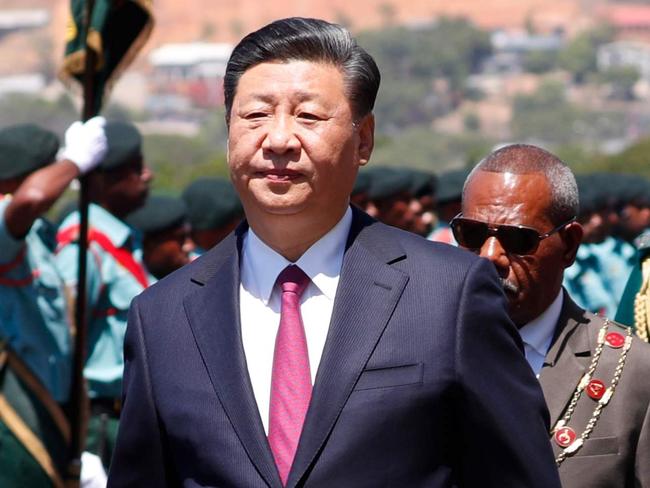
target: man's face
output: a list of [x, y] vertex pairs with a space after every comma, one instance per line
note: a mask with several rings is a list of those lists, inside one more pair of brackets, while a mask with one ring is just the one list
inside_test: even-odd
[[[582, 235], [580, 225], [572, 222], [561, 231], [541, 240], [537, 249], [530, 255], [517, 255], [506, 252], [497, 238], [492, 236], [485, 241], [480, 249], [472, 250], [491, 261], [495, 266], [502, 280], [509, 303], [509, 314], [519, 328], [537, 317], [550, 305], [560, 290], [564, 268], [572, 264]], [[462, 207], [463, 217], [495, 225], [504, 224], [532, 227], [541, 235], [556, 227], [547, 217], [551, 202], [549, 185], [545, 177], [540, 173], [519, 174], [478, 171], [471, 179], [465, 193]]]
[[366, 163], [372, 150], [374, 122], [370, 114], [356, 123], [346, 94], [342, 72], [331, 64], [302, 61], [284, 62], [262, 63], [251, 68], [241, 76], [234, 99], [229, 121], [228, 162], [232, 179], [249, 219], [266, 215], [298, 215], [313, 218], [340, 214], [347, 204], [359, 166]]
[[392, 197], [377, 202], [377, 207], [379, 211], [378, 218], [385, 223], [420, 235], [424, 235], [426, 230], [426, 226], [422, 218], [422, 208], [418, 200], [414, 198], [407, 192], [402, 192]]
[[152, 234], [145, 235], [143, 243], [143, 257], [145, 265], [150, 272], [159, 279], [176, 270], [183, 266], [189, 262], [189, 253], [193, 250], [189, 235], [189, 227], [185, 225], [180, 225], [170, 229]]
[[584, 231], [584, 235], [583, 242], [588, 243], [600, 243], [607, 237], [608, 227], [605, 222], [602, 213], [595, 211], [581, 217], [580, 222]]
[[229, 233], [235, 229], [241, 220], [241, 217], [237, 217], [226, 224], [218, 228], [197, 230], [192, 228], [190, 236], [193, 243], [204, 251], [208, 250], [223, 240]]
[[142, 160], [138, 160], [131, 163], [126, 164], [114, 170], [108, 171], [103, 174], [104, 199], [112, 212], [121, 217], [141, 207], [145, 202], [149, 192], [150, 183], [153, 178], [153, 174], [149, 168], [144, 164]]
[[621, 210], [619, 224], [623, 237], [631, 241], [641, 234], [644, 230], [650, 226], [650, 208], [643, 206], [638, 206], [631, 203], [624, 206], [625, 207]]

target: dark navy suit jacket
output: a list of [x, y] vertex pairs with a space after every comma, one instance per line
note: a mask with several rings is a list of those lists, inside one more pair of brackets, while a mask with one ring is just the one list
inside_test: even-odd
[[[313, 395], [287, 487], [527, 487], [552, 488], [560, 486], [548, 438], [548, 415], [538, 383], [525, 360], [519, 336], [506, 314], [504, 297], [492, 264], [466, 252], [380, 224], [356, 209], [341, 272], [330, 328], [313, 389]], [[244, 225], [207, 254], [145, 291], [132, 303], [125, 344], [124, 404], [120, 429], [109, 480], [109, 487], [278, 487], [282, 486], [261, 423], [248, 374], [239, 325], [239, 264]]]

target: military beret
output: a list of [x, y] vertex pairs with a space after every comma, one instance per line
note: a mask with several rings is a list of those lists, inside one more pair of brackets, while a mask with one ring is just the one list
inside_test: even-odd
[[23, 124], [3, 128], [0, 132], [0, 179], [8, 179], [28, 174], [53, 162], [59, 147], [59, 140], [55, 134], [33, 124]]
[[470, 172], [469, 169], [464, 168], [462, 169], [448, 171], [439, 175], [436, 194], [436, 199], [438, 204], [442, 204], [461, 200], [463, 187], [466, 179]]
[[147, 200], [143, 206], [126, 217], [126, 223], [146, 234], [157, 232], [173, 228], [182, 224], [186, 220], [187, 214], [187, 209], [183, 200], [179, 198], [162, 195], [152, 195]]
[[650, 183], [646, 179], [636, 175], [623, 175], [626, 180], [625, 185], [620, 185], [619, 192], [620, 190], [620, 198], [623, 203], [631, 203], [640, 206], [650, 206]]
[[593, 213], [597, 210], [596, 199], [596, 191], [592, 189], [590, 175], [576, 175], [576, 182], [578, 187], [579, 201], [579, 214], [583, 216], [587, 216]]
[[618, 208], [626, 201], [630, 200], [631, 195], [630, 191], [634, 187], [638, 187], [638, 182], [626, 175], [616, 173], [602, 172], [596, 172], [587, 176], [587, 181], [591, 189], [594, 193], [593, 197], [595, 201], [594, 204], [597, 210], [610, 209]]
[[399, 168], [387, 167], [375, 167], [368, 170], [371, 176], [370, 183], [368, 190], [368, 195], [371, 200], [385, 200], [404, 192], [410, 193], [412, 181], [411, 175], [406, 171]]
[[407, 170], [410, 173], [412, 182], [411, 184], [410, 193], [416, 197], [431, 196], [433, 195], [436, 187], [437, 178], [434, 174], [426, 171], [411, 168]]
[[239, 198], [230, 181], [218, 178], [204, 178], [195, 181], [188, 186], [183, 193], [182, 197], [188, 208], [188, 218], [193, 229], [200, 230], [217, 229], [242, 216], [243, 210]]
[[140, 132], [132, 123], [112, 121], [106, 123], [105, 132], [108, 147], [106, 155], [100, 165], [100, 169], [109, 170], [114, 169], [138, 159], [142, 157], [142, 138]]

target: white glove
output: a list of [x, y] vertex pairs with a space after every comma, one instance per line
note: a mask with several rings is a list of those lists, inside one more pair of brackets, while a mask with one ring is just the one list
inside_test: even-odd
[[106, 488], [107, 480], [107, 475], [104, 469], [100, 458], [97, 456], [88, 452], [84, 451], [81, 457], [81, 471], [80, 482], [81, 488]]
[[106, 121], [104, 117], [96, 116], [83, 123], [79, 121], [75, 122], [66, 130], [65, 137], [65, 148], [62, 154], [62, 159], [66, 159], [71, 161], [78, 166], [81, 174], [85, 174], [95, 168], [103, 159], [106, 154], [108, 148], [104, 128]]

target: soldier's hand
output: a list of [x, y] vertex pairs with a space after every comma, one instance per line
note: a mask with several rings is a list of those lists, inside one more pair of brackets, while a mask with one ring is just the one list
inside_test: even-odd
[[96, 116], [83, 123], [79, 121], [75, 122], [66, 130], [65, 137], [65, 148], [61, 158], [69, 160], [78, 166], [81, 174], [84, 174], [90, 171], [100, 164], [107, 152], [107, 140], [104, 131], [106, 120], [100, 116]]

